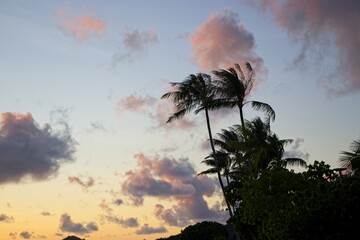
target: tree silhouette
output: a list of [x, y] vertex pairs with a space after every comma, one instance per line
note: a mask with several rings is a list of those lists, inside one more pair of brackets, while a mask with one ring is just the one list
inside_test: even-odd
[[[177, 119], [181, 118], [188, 113], [192, 112], [192, 111], [196, 114], [203, 111], [205, 112], [206, 121], [209, 138], [212, 151], [214, 156], [216, 156], [216, 153], [213, 141], [209, 115], [209, 111], [222, 107], [218, 105], [214, 101], [215, 97], [215, 93], [213, 85], [211, 79], [210, 75], [203, 73], [199, 73], [197, 74], [191, 74], [181, 82], [173, 82], [169, 84], [176, 89], [175, 90], [164, 94], [160, 99], [164, 99], [168, 98], [172, 100], [176, 108], [176, 112], [171, 115], [167, 121], [169, 123]], [[221, 187], [228, 210], [231, 217], [233, 216], [233, 214], [224, 189], [224, 185], [221, 176], [219, 164], [215, 158], [215, 164], [219, 182]]]
[[221, 69], [212, 72], [217, 77], [214, 81], [214, 85], [216, 86], [216, 94], [220, 97], [215, 101], [219, 102], [217, 104], [223, 107], [227, 108], [231, 108], [238, 107], [240, 116], [240, 121], [242, 126], [244, 126], [245, 122], [243, 114], [243, 108], [247, 103], [251, 104], [252, 108], [256, 110], [260, 110], [264, 112], [269, 116], [271, 120], [275, 120], [275, 112], [270, 105], [262, 102], [256, 101], [248, 101], [247, 99], [253, 87], [254, 81], [254, 71], [250, 63], [246, 63], [247, 74], [244, 73], [239, 64], [235, 64], [234, 67], [231, 67], [227, 70]]
[[343, 151], [341, 152], [342, 156], [341, 155], [340, 162], [342, 163], [342, 167], [355, 171], [355, 172], [360, 169], [360, 139], [352, 142], [350, 149], [352, 151]]

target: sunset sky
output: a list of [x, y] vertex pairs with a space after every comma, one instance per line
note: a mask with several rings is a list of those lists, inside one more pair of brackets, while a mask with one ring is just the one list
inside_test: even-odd
[[[169, 82], [181, 81], [190, 74], [226, 68], [235, 63], [251, 62], [256, 72], [256, 85], [250, 99], [269, 103], [276, 112], [276, 119], [271, 128], [282, 139], [295, 139], [287, 148], [286, 156], [301, 157], [310, 163], [320, 159], [335, 168], [339, 166], [339, 152], [348, 150], [351, 142], [360, 138], [360, 0], [317, 0], [311, 1], [289, 0], [183, 0], [179, 1], [161, 0], [146, 1], [120, 0], [94, 1], [64, 0], [0, 0], [0, 240], [15, 239], [62, 239], [69, 235], [76, 235], [87, 239], [150, 240], [175, 234], [188, 225], [207, 220], [223, 222], [227, 217], [215, 176], [196, 176], [207, 167], [200, 163], [210, 152], [203, 114], [192, 115], [170, 124], [164, 124], [173, 110], [171, 102], [159, 99], [169, 88]], [[211, 112], [211, 122], [214, 133], [240, 122], [236, 109], [232, 111]], [[245, 117], [250, 120], [259, 113], [245, 107]]]

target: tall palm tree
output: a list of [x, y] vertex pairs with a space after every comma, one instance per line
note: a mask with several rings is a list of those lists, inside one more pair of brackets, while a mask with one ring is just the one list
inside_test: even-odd
[[351, 145], [350, 148], [351, 151], [343, 151], [341, 152], [342, 156], [341, 155], [340, 162], [342, 163], [342, 167], [350, 169], [355, 171], [360, 169], [360, 139], [358, 140], [354, 140]]
[[275, 113], [269, 104], [257, 101], [248, 101], [247, 99], [253, 87], [254, 81], [254, 71], [250, 63], [246, 63], [247, 74], [244, 73], [239, 64], [235, 64], [234, 67], [231, 67], [227, 70], [222, 69], [212, 72], [217, 77], [214, 81], [214, 85], [216, 86], [216, 92], [219, 96], [220, 99], [215, 100], [223, 107], [230, 108], [238, 107], [240, 116], [240, 122], [243, 127], [245, 123], [243, 112], [243, 107], [247, 104], [251, 104], [252, 108], [256, 110], [260, 110], [264, 112], [269, 116], [271, 120], [275, 120]]
[[[213, 140], [211, 128], [209, 115], [209, 111], [220, 107], [214, 103], [215, 93], [210, 75], [202, 73], [195, 74], [191, 74], [181, 82], [174, 82], [169, 84], [176, 89], [175, 90], [164, 94], [161, 99], [171, 98], [176, 108], [176, 112], [171, 115], [167, 121], [168, 124], [174, 120], [184, 117], [184, 115], [193, 111], [196, 115], [203, 110], [205, 113], [208, 133], [213, 156], [216, 156], [216, 152]], [[218, 161], [215, 159], [216, 170], [218, 178], [230, 216], [233, 217], [233, 214], [225, 192], [224, 186], [221, 175]]]

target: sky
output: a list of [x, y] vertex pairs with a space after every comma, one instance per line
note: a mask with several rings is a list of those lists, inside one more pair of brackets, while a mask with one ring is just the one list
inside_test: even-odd
[[[180, 82], [190, 74], [201, 72], [209, 73], [214, 70], [248, 62], [254, 67], [256, 83], [249, 99], [270, 103], [276, 113], [276, 120], [270, 127], [282, 139], [293, 139], [294, 143], [286, 147], [286, 156], [301, 157], [309, 163], [324, 161], [334, 168], [339, 166], [340, 152], [348, 150], [352, 141], [359, 139], [360, 67], [360, 2], [356, 0], [317, 0], [311, 1], [289, 0], [196, 0], [171, 1], [167, 0], [135, 1], [56, 0], [52, 1], [0, 0], [0, 7], [0, 131], [0, 240], [15, 239], [62, 239], [69, 235], [76, 235], [88, 239], [146, 239], [150, 240], [179, 233], [185, 226], [206, 220], [224, 222], [227, 216], [216, 179], [212, 176], [196, 176], [207, 167], [200, 163], [210, 153], [210, 149], [203, 114], [191, 115], [170, 124], [164, 123], [174, 110], [170, 101], [159, 99], [169, 89], [169, 82]], [[211, 112], [211, 124], [214, 134], [235, 124], [239, 124], [238, 111]], [[245, 118], [249, 120], [261, 114], [245, 107]]]

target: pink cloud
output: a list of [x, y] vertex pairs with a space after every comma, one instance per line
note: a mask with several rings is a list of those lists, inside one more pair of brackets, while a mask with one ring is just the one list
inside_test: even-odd
[[197, 126], [195, 121], [190, 119], [186, 116], [173, 122], [167, 125], [166, 122], [171, 115], [175, 110], [174, 104], [173, 104], [168, 100], [159, 100], [153, 97], [149, 96], [139, 96], [134, 93], [119, 100], [115, 107], [116, 112], [120, 115], [122, 115], [127, 112], [133, 112], [142, 113], [148, 116], [154, 125], [152, 128], [162, 128], [167, 131], [173, 129], [192, 129]]
[[166, 130], [174, 129], [187, 130], [195, 128], [197, 125], [195, 120], [190, 119], [186, 116], [185, 116], [170, 123], [166, 123], [171, 114], [175, 112], [175, 108], [174, 104], [167, 100], [163, 100], [157, 104], [155, 110], [155, 112], [149, 114], [150, 118], [156, 123], [156, 128], [161, 127], [165, 129]]
[[62, 30], [67, 33], [73, 35], [77, 39], [81, 41], [86, 40], [95, 35], [99, 36], [105, 33], [106, 29], [106, 23], [102, 20], [91, 16], [83, 15], [84, 16], [68, 17], [67, 15], [68, 11], [68, 7], [57, 9], [57, 13], [60, 19], [59, 25]]
[[255, 49], [255, 39], [252, 33], [248, 31], [244, 25], [239, 22], [237, 14], [229, 10], [226, 10], [220, 13], [215, 13], [210, 16], [207, 21], [200, 26], [194, 33], [190, 35], [190, 40], [192, 49], [196, 62], [201, 70], [214, 70], [231, 66], [235, 63], [239, 63], [250, 62], [259, 75], [267, 73], [263, 66], [263, 59], [256, 54]]
[[176, 226], [183, 226], [193, 221], [204, 219], [211, 219], [218, 216], [218, 209], [210, 208], [203, 197], [211, 197], [215, 191], [215, 181], [205, 176], [197, 176], [196, 172], [191, 164], [187, 159], [179, 160], [172, 158], [158, 158], [160, 157], [151, 158], [141, 153], [134, 156], [137, 160], [137, 168], [133, 170], [126, 172], [125, 176], [126, 180], [122, 183], [122, 192], [126, 195], [128, 195], [135, 205], [139, 205], [143, 204], [144, 198], [148, 196], [160, 199], [170, 199], [175, 203], [172, 208], [168, 209], [159, 204], [155, 206], [155, 216], [160, 220], [169, 225]]
[[117, 104], [116, 109], [120, 115], [126, 111], [135, 112], [144, 112], [146, 111], [155, 104], [156, 100], [155, 98], [148, 96], [143, 97], [141, 96], [137, 96], [136, 94], [132, 94], [120, 100]]
[[331, 94], [343, 94], [358, 91], [360, 90], [360, 37], [359, 39], [360, 31], [359, 25], [360, 19], [360, 1], [356, 0], [345, 0], [341, 1], [333, 0], [315, 0], [309, 1], [287, 0], [259, 0], [251, 3], [261, 9], [270, 12], [278, 25], [287, 30], [288, 33], [295, 41], [301, 45], [301, 50], [298, 56], [294, 59], [294, 64], [298, 64], [308, 60], [316, 54], [320, 53], [321, 57], [315, 58], [316, 66], [323, 62], [329, 52], [335, 51], [338, 56], [335, 60], [337, 61], [336, 68], [327, 79], [321, 82]]

